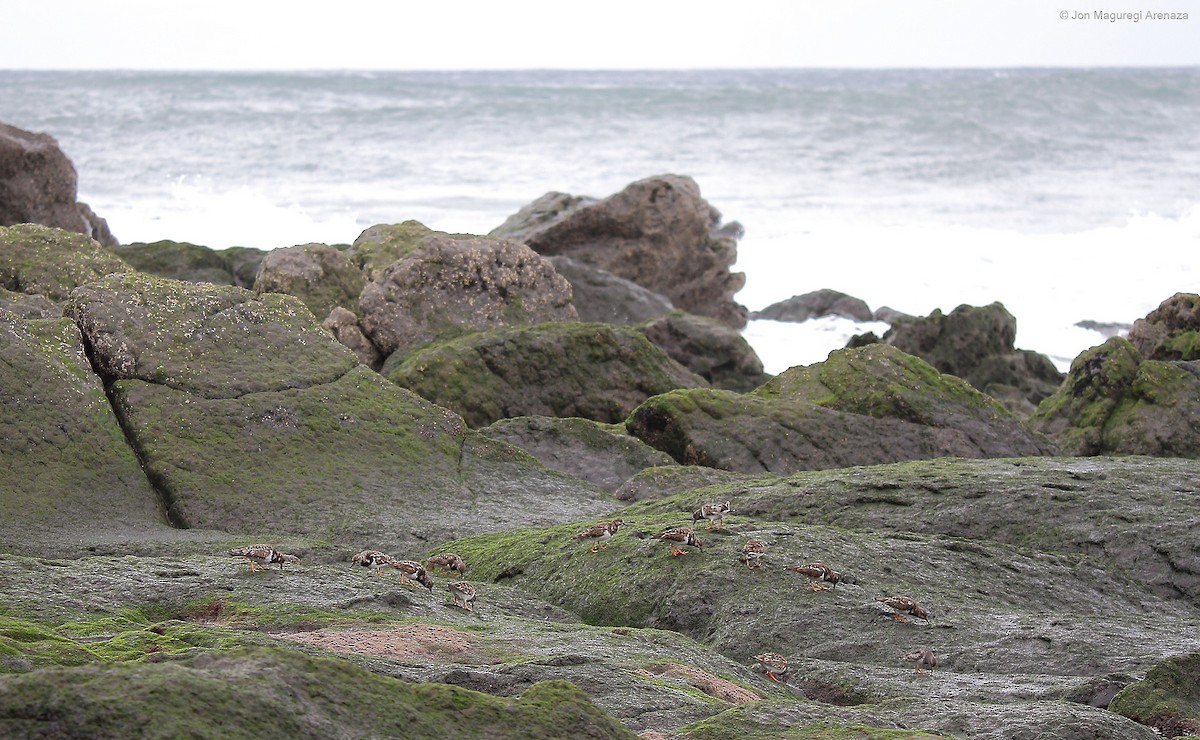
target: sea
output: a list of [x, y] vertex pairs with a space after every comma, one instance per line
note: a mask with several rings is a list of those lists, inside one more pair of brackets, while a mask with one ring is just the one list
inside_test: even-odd
[[[312, 242], [350, 243], [368, 226], [412, 219], [447, 232], [487, 233], [524, 205], [551, 190], [603, 198], [646, 176], [671, 173], [694, 177], [708, 203], [744, 228], [735, 267], [747, 280], [736, 299], [751, 310], [826, 287], [917, 317], [1000, 301], [1017, 319], [1016, 347], [1046, 354], [1064, 371], [1077, 355], [1142, 317], [1176, 292], [1200, 292], [1200, 68], [1108, 69], [832, 70], [293, 72], [0, 71], [0, 122], [53, 135], [78, 170], [78, 196], [106, 220], [121, 243], [177, 240], [219, 249], [236, 245], [270, 249]], [[886, 331], [884, 323], [826, 317], [801, 323], [752, 320], [743, 333], [772, 373], [821, 361], [856, 333]]]

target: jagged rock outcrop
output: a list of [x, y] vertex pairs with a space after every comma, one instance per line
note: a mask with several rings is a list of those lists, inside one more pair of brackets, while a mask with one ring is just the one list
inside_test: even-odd
[[1146, 360], [1128, 340], [1115, 336], [1100, 346], [1089, 349], [1076, 358], [1066, 379], [1058, 390], [1043, 401], [1031, 419], [1036, 428], [1055, 440], [1064, 453], [1077, 455], [1142, 454], [1166, 457], [1200, 457], [1200, 361]]
[[164, 499], [174, 525], [237, 532], [273, 531], [368, 540], [392, 547], [466, 527], [503, 527], [535, 500], [538, 517], [603, 510], [597, 488], [544, 468], [518, 449], [468, 432], [461, 418], [390, 383], [358, 363], [352, 353], [332, 339], [297, 298], [275, 293], [259, 295], [236, 287], [185, 283], [133, 273], [112, 276], [74, 291], [66, 311], [81, 329], [125, 432]]
[[637, 327], [649, 340], [662, 349], [672, 358], [709, 382], [713, 387], [742, 392], [750, 391], [766, 382], [772, 376], [764, 372], [762, 361], [740, 332], [714, 320], [681, 312], [674, 312], [660, 318], [649, 321]]
[[23, 130], [0, 122], [0, 227], [26, 223], [39, 224], [82, 234], [106, 246], [115, 246], [117, 242], [104, 219], [99, 217], [85, 204], [77, 202], [77, 176], [74, 167], [52, 136]]
[[996, 402], [955, 377], [940, 374], [925, 362], [888, 345], [876, 344], [863, 348], [836, 351], [823, 363], [788, 370], [749, 394], [705, 389], [670, 392], [650, 399], [637, 408], [626, 422], [629, 432], [683, 464], [707, 466], [748, 473], [768, 472], [781, 473], [947, 456], [979, 458], [1053, 454], [1055, 447]]
[[113, 252], [137, 270], [161, 277], [192, 282], [206, 282], [218, 285], [233, 285], [246, 288], [253, 287], [258, 267], [266, 253], [261, 250], [243, 247], [233, 247], [221, 250], [214, 250], [205, 246], [167, 240], [148, 243], [135, 243], [114, 247]]
[[1015, 349], [1016, 319], [998, 302], [984, 307], [960, 306], [947, 315], [937, 309], [927, 317], [895, 319], [881, 340], [926, 361], [942, 372], [962, 378], [976, 388], [997, 398], [1015, 412], [1029, 415], [1041, 400], [1055, 391], [1063, 377], [1049, 358], [1034, 352]]
[[610, 492], [615, 491], [638, 472], [647, 468], [674, 464], [669, 456], [628, 435], [624, 429], [581, 418], [562, 418], [538, 416], [527, 416], [500, 420], [480, 429], [481, 434], [508, 442], [527, 451], [549, 468], [562, 471], [591, 482]]
[[795, 322], [802, 322], [815, 318], [831, 315], [844, 317], [864, 322], [873, 320], [873, 315], [867, 303], [861, 299], [830, 289], [823, 289], [793, 297], [770, 305], [760, 311], [753, 312], [751, 318]]
[[548, 257], [558, 273], [571, 283], [573, 296], [572, 300], [581, 321], [633, 325], [669, 314], [675, 309], [667, 298], [630, 281], [598, 268], [563, 255]]
[[621, 422], [635, 406], [651, 396], [678, 388], [693, 388], [707, 385], [704, 380], [678, 364], [634, 329], [614, 325], [574, 322], [553, 322], [529, 327], [493, 329], [434, 344], [394, 362], [390, 357], [381, 371], [388, 379], [462, 415], [472, 427], [480, 427], [502, 419], [521, 416], [580, 417], [606, 423]]
[[0, 287], [18, 293], [39, 294], [56, 303], [64, 301], [75, 287], [94, 281], [110, 273], [130, 271], [130, 266], [88, 237], [71, 231], [33, 224], [20, 224], [9, 227], [0, 227]]
[[429, 232], [419, 237], [406, 254], [393, 262], [364, 287], [358, 301], [361, 329], [382, 354], [403, 353], [435, 340], [446, 339], [478, 330], [577, 319], [569, 284], [549, 263], [523, 244], [507, 240]]
[[1148, 360], [1200, 360], [1200, 295], [1192, 293], [1178, 293], [1163, 302], [1143, 319], [1138, 319], [1128, 333], [1128, 341]]
[[327, 317], [335, 307], [341, 306], [353, 311], [366, 282], [361, 270], [346, 254], [334, 247], [324, 244], [312, 243], [272, 250], [265, 255], [258, 270], [253, 288], [256, 293], [278, 292], [298, 297], [316, 317]]
[[490, 233], [495, 236], [520, 239], [542, 255], [564, 255], [605, 270], [667, 297], [676, 308], [712, 318], [739, 329], [745, 325], [748, 311], [732, 299], [745, 283], [745, 274], [728, 271], [736, 261], [736, 240], [741, 228], [735, 222], [722, 227], [719, 212], [701, 197], [698, 185], [689, 176], [665, 175], [640, 180], [604, 200], [577, 199], [557, 193], [546, 195]]

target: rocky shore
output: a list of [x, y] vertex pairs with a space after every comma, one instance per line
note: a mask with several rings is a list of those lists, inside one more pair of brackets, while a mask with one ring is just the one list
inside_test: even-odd
[[[1014, 346], [1003, 306], [965, 307], [927, 317], [896, 317], [888, 334], [832, 353], [827, 361], [769, 377], [736, 330], [748, 314], [734, 302], [737, 224], [724, 225], [689, 177], [648, 178], [605, 200], [550, 193], [487, 236], [442, 234], [415, 222], [372, 226], [353, 245], [303, 245], [262, 253], [177, 243], [105, 245], [79, 231], [22, 223], [0, 229], [0, 572], [0, 735], [7, 737], [483, 737], [805, 738], [810, 737], [1143, 738], [1200, 732], [1200, 408], [1200, 295], [1176, 294], [1130, 330], [1081, 355], [1063, 378]], [[426, 564], [432, 588], [406, 581], [402, 567], [355, 568], [351, 557], [367, 549], [417, 564], [448, 550], [465, 559], [465, 574]], [[261, 542], [300, 559], [253, 567], [230, 549]], [[842, 577], [822, 584], [787, 566], [825, 562]], [[928, 617], [895, 614], [880, 598], [914, 598]], [[660, 533], [685, 526], [695, 531], [680, 555]], [[475, 589], [468, 610], [447, 587], [463, 579]], [[693, 513], [719, 501], [730, 505], [720, 522]], [[766, 675], [764, 653], [787, 661], [783, 674]], [[906, 660], [923, 649], [937, 655], [934, 668]]]

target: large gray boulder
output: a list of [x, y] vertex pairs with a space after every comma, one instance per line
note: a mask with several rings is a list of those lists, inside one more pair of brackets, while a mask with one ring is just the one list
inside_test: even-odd
[[896, 318], [881, 340], [926, 361], [941, 372], [962, 378], [976, 388], [1004, 402], [1011, 410], [1029, 415], [1041, 400], [1055, 391], [1064, 378], [1047, 356], [1015, 348], [1016, 320], [999, 302], [984, 307], [960, 306], [947, 315], [937, 309], [927, 317]]
[[85, 204], [77, 202], [77, 176], [74, 167], [52, 136], [23, 130], [0, 122], [0, 226], [34, 223], [83, 234], [106, 246], [115, 246], [117, 242], [104, 219], [99, 217]]
[[826, 362], [790, 369], [747, 395], [708, 389], [677, 391], [650, 398], [632, 413], [626, 423], [630, 433], [686, 465], [700, 465], [747, 473], [785, 473], [947, 456], [975, 458], [1053, 454], [1056, 447], [996, 402], [953, 376], [940, 374], [925, 362], [887, 345], [876, 344], [861, 348], [835, 351]]
[[722, 227], [720, 213], [701, 197], [697, 183], [687, 176], [665, 175], [637, 181], [611, 197], [598, 202], [554, 194], [544, 197], [538, 208], [525, 210], [493, 231], [491, 235], [522, 240], [540, 254], [549, 256], [564, 255], [605, 270], [667, 297], [676, 308], [716, 319], [737, 329], [745, 325], [748, 311], [732, 299], [745, 284], [745, 274], [729, 272], [736, 259], [736, 238], [741, 228], [735, 223]]
[[358, 301], [362, 331], [384, 355], [406, 352], [434, 340], [449, 338], [484, 329], [577, 319], [569, 283], [545, 260], [523, 244], [507, 240], [429, 232], [419, 237], [409, 251], [386, 268], [364, 287]]

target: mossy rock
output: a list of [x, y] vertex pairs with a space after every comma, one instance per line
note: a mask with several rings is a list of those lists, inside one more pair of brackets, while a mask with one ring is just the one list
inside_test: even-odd
[[521, 416], [579, 417], [606, 423], [620, 422], [643, 400], [675, 388], [692, 388], [706, 385], [705, 381], [683, 368], [634, 329], [606, 324], [571, 322], [551, 322], [528, 327], [492, 329], [432, 345], [397, 362], [389, 358], [382, 371], [386, 377], [432, 401], [460, 413], [475, 428], [503, 419]]
[[1170, 361], [1146, 360], [1128, 340], [1115, 337], [1075, 358], [1066, 380], [1057, 392], [1043, 401], [1030, 421], [1040, 430], [1057, 441], [1062, 450], [1075, 455], [1133, 454], [1195, 458], [1200, 457], [1200, 425], [1195, 421], [1200, 415], [1200, 361]]
[[350, 352], [331, 338], [297, 299], [276, 293], [259, 296], [238, 287], [182, 283], [131, 272], [76, 291], [67, 309], [83, 329], [126, 432], [176, 526], [242, 532], [274, 531], [315, 536], [372, 537], [380, 544], [408, 542], [417, 537], [449, 537], [479, 523], [499, 529], [519, 515], [520, 506], [541, 499], [543, 521], [611, 508], [598, 489], [577, 479], [547, 470], [517, 448], [470, 434], [460, 417], [392, 384], [359, 364]]
[[1170, 658], [1156, 665], [1147, 672], [1145, 679], [1127, 686], [1115, 696], [1109, 706], [1109, 710], [1160, 730], [1164, 736], [1200, 734], [1200, 652]]
[[544, 465], [589, 481], [608, 491], [614, 491], [633, 475], [646, 468], [673, 464], [670, 457], [630, 436], [619, 425], [606, 425], [589, 419], [530, 416], [501, 420], [479, 430], [481, 434], [511, 443], [529, 452]]
[[362, 271], [344, 252], [325, 244], [306, 244], [271, 251], [265, 255], [255, 280], [254, 289], [256, 293], [278, 292], [294, 296], [300, 299], [317, 318], [325, 318], [336, 307], [340, 306], [353, 311], [357, 310], [357, 301], [366, 281]]
[[426, 236], [436, 232], [417, 221], [410, 220], [397, 224], [381, 224], [372, 226], [362, 232], [346, 252], [346, 256], [360, 268], [368, 279], [373, 280], [379, 277], [387, 267], [396, 261], [418, 250]]
[[142, 472], [134, 452], [128, 446], [99, 379], [92, 373], [78, 329], [68, 319], [21, 320], [0, 310], [0, 393], [5, 409], [0, 419], [0, 466], [6, 472], [0, 480], [0, 533], [7, 539], [57, 540], [65, 530], [100, 532], [129, 528], [145, 532], [164, 526], [157, 495]]
[[371, 673], [343, 659], [312, 657], [293, 650], [244, 648], [176, 660], [42, 669], [24, 675], [0, 677], [0, 731], [12, 736], [41, 736], [48, 732], [67, 737], [131, 737], [246, 736], [309, 738], [347, 737], [472, 738], [560, 738], [563, 726], [577, 726], [581, 737], [633, 738], [635, 734], [594, 706], [579, 689], [566, 682], [548, 682], [531, 687], [518, 699], [499, 698], [448, 685], [412, 684]]
[[677, 311], [641, 324], [637, 328], [674, 359], [709, 382], [713, 387], [740, 392], [749, 392], [773, 377], [764, 371], [761, 359], [739, 331], [712, 319]]
[[28, 319], [55, 318], [61, 316], [62, 308], [41, 294], [29, 294], [16, 292], [0, 287], [0, 311], [5, 312], [17, 318]]
[[10, 227], [0, 227], [0, 287], [19, 293], [40, 294], [55, 302], [65, 301], [72, 290], [78, 286], [90, 283], [108, 274], [132, 271], [130, 266], [91, 238], [79, 233], [33, 224], [20, 224]]
[[299, 300], [280, 294], [256, 295], [242, 288], [168, 280], [139, 273], [110, 276], [74, 292], [65, 312], [76, 321], [92, 349], [98, 367], [107, 380], [138, 379], [210, 398], [237, 398], [249, 394], [309, 387], [337, 379], [359, 363], [351, 352], [331, 338]]
[[747, 395], [706, 389], [669, 392], [650, 399], [637, 408], [626, 422], [631, 433], [686, 465], [702, 465], [751, 474], [766, 472], [787, 474], [801, 470], [824, 469], [946, 456], [997, 457], [1052, 453], [1053, 445], [996, 402], [957, 378], [939, 373], [921, 360], [884, 344], [832, 352], [826, 362], [790, 369]]
[[184, 242], [162, 240], [150, 243], [133, 243], [113, 248], [112, 252], [139, 271], [160, 277], [191, 282], [204, 282], [220, 285], [237, 285], [228, 260], [223, 254], [208, 247]]

